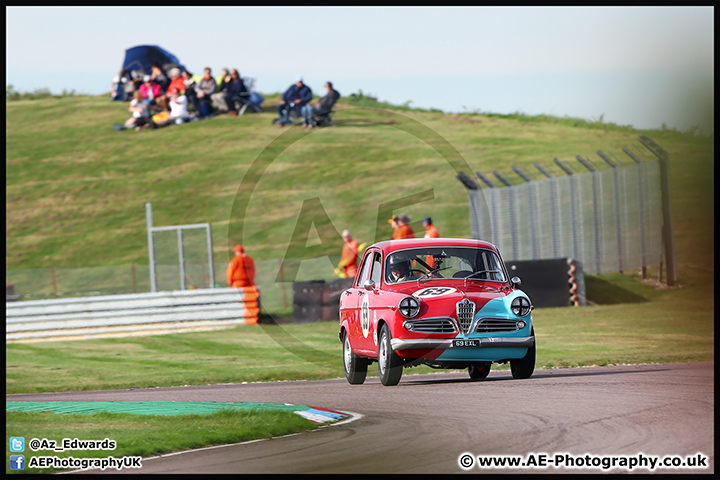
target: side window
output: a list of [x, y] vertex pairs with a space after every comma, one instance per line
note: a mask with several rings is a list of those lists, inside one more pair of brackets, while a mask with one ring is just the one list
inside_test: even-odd
[[361, 268], [361, 273], [358, 277], [356, 288], [361, 288], [365, 282], [369, 277], [370, 270], [372, 266], [373, 262], [371, 260], [375, 254], [372, 252], [367, 252], [363, 260]]
[[381, 280], [381, 273], [382, 267], [381, 260], [381, 256], [379, 252], [373, 253], [373, 266], [372, 270], [371, 279], [378, 287]]

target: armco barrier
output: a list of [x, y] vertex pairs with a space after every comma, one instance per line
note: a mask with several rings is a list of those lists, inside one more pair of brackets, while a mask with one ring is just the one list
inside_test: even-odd
[[258, 322], [259, 308], [259, 292], [257, 287], [203, 289], [137, 294], [71, 298], [6, 303], [6, 342], [21, 342], [147, 335], [228, 328], [238, 324], [254, 324]]

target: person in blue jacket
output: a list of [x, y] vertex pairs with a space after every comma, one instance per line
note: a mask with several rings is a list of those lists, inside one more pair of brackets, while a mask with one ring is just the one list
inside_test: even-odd
[[307, 104], [312, 99], [313, 95], [312, 90], [308, 86], [303, 83], [303, 79], [300, 75], [294, 84], [291, 85], [284, 93], [281, 100], [277, 106], [278, 118], [274, 122], [281, 127], [290, 122], [289, 117], [291, 110], [295, 112], [296, 117], [300, 117], [301, 108]]
[[231, 71], [231, 81], [226, 91], [225, 98], [226, 104], [228, 108], [228, 116], [237, 116], [238, 112], [235, 105], [235, 99], [243, 102], [245, 101], [241, 95], [247, 94], [247, 90], [238, 70], [233, 68]]

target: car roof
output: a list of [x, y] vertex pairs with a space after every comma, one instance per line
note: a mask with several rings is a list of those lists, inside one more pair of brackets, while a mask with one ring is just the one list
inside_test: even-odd
[[411, 248], [434, 246], [451, 246], [468, 247], [489, 249], [498, 252], [497, 247], [489, 242], [473, 239], [449, 238], [417, 238], [413, 239], [390, 240], [378, 242], [367, 248], [377, 247], [381, 249], [385, 256], [395, 251]]

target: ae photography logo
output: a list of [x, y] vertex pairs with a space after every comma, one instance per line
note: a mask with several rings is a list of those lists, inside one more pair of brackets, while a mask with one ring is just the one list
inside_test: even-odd
[[[313, 142], [308, 135], [330, 135], [329, 129], [287, 129], [264, 148], [250, 166], [238, 187], [229, 218], [228, 245], [252, 243], [253, 235], [265, 228], [274, 228], [277, 222], [294, 223], [292, 234], [286, 238], [285, 253], [279, 261], [279, 270], [273, 285], [296, 282], [301, 263], [326, 258], [333, 264], [328, 252], [339, 253], [344, 242], [340, 232], [347, 228], [357, 232], [360, 221], [365, 231], [375, 231], [375, 237], [362, 240], [369, 245], [377, 241], [390, 239], [391, 233], [387, 220], [396, 212], [421, 204], [423, 211], [431, 212], [432, 204], [448, 192], [436, 190], [439, 178], [455, 181], [456, 175], [472, 173], [472, 169], [456, 148], [440, 134], [423, 123], [396, 112], [362, 107], [341, 110], [344, 117], [336, 128], [366, 127], [354, 137], [374, 158], [355, 159], [337, 158], [336, 148], [348, 153], [347, 145], [334, 147], [331, 139]], [[276, 191], [283, 188], [272, 180], [282, 178], [284, 186], [289, 183], [273, 164], [287, 161], [283, 154], [300, 162], [304, 157], [297, 153], [307, 151], [325, 156], [322, 161], [347, 162], [344, 178], [328, 178], [318, 169], [316, 178], [311, 168], [299, 171], [306, 184], [298, 178], [291, 191]], [[262, 317], [269, 319], [274, 328], [268, 328], [268, 322], [260, 322], [261, 327], [283, 348], [309, 362], [334, 367], [337, 358], [300, 341], [285, 329], [261, 304]], [[424, 149], [423, 162], [408, 171], [393, 171], [392, 156], [414, 149]], [[352, 188], [367, 193], [364, 205], [343, 205], [329, 194]], [[276, 219], [272, 206], [273, 202], [287, 202], [290, 197], [298, 213], [294, 219]], [[489, 217], [487, 203], [476, 207]], [[311, 236], [315, 231], [318, 238], [311, 246]], [[390, 160], [382, 154], [389, 150]], [[465, 193], [464, 187], [456, 186]]]

